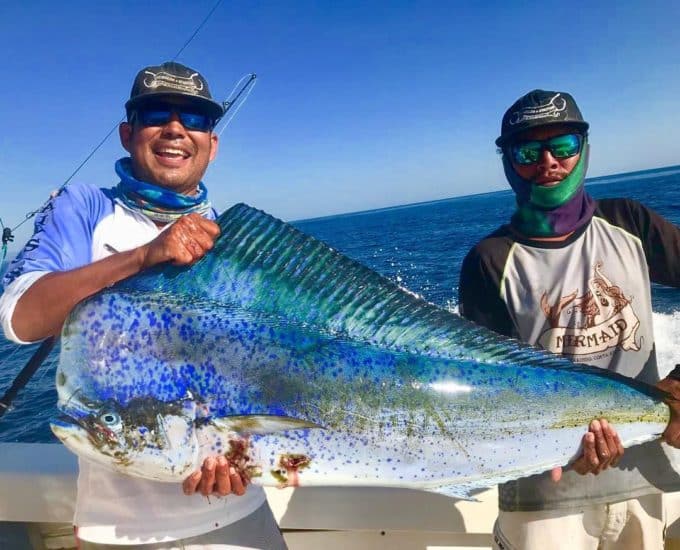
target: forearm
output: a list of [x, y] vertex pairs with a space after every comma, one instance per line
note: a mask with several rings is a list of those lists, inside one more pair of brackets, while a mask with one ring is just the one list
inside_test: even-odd
[[12, 318], [12, 326], [17, 337], [24, 341], [37, 341], [56, 334], [60, 331], [65, 319], [76, 304], [106, 287], [141, 271], [145, 257], [145, 246], [116, 254], [83, 267], [68, 271], [49, 273], [34, 283], [17, 302]]

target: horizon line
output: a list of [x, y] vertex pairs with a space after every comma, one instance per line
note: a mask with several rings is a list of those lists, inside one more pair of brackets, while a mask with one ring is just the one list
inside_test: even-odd
[[[351, 216], [382, 212], [406, 208], [429, 205], [447, 201], [469, 197], [477, 197], [485, 195], [497, 193], [512, 192], [511, 188], [488, 191], [484, 191], [477, 193], [471, 193], [463, 195], [455, 195], [443, 198], [375, 208], [327, 215], [309, 218], [305, 218], [290, 220], [286, 223], [295, 223], [319, 221], [344, 216]], [[669, 171], [680, 170], [680, 164], [631, 171], [629, 172], [619, 172], [585, 179], [585, 183], [592, 183], [597, 185], [603, 183], [597, 180], [613, 179], [624, 176], [629, 176], [659, 171]]]

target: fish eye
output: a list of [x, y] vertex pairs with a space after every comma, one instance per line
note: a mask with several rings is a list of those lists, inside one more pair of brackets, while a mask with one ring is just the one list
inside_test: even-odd
[[109, 428], [116, 429], [121, 427], [121, 418], [117, 413], [113, 412], [105, 412], [99, 416], [99, 419], [103, 425]]

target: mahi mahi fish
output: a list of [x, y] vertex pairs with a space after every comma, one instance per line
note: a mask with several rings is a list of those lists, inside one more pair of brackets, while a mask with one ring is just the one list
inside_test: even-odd
[[670, 418], [664, 394], [654, 388], [602, 369], [579, 365], [496, 334], [432, 304], [284, 222], [241, 203], [229, 209], [217, 220], [222, 230], [212, 251], [191, 267], [164, 265], [125, 280], [76, 306], [64, 325], [57, 377], [60, 416], [51, 423], [54, 433], [77, 455], [122, 473], [165, 482], [182, 481], [209, 455], [222, 454], [251, 482], [273, 486], [399, 486], [464, 497], [471, 491], [566, 464], [577, 456], [583, 433], [591, 419], [606, 417], [615, 425], [625, 447], [658, 438]]

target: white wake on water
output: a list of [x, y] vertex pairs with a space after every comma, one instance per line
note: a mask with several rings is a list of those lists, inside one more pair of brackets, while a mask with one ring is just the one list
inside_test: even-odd
[[674, 368], [676, 364], [680, 363], [680, 348], [678, 345], [680, 338], [680, 311], [676, 311], [670, 314], [658, 313], [653, 313], [653, 319], [657, 356], [657, 361], [661, 377], [663, 377]]
[[[680, 364], [680, 334], [680, 310], [669, 314], [656, 312], [653, 313], [653, 321], [656, 346], [657, 362], [661, 378], [665, 377], [674, 367], [676, 364]], [[450, 301], [445, 304], [445, 308], [454, 313], [459, 315], [459, 307], [455, 302]]]

